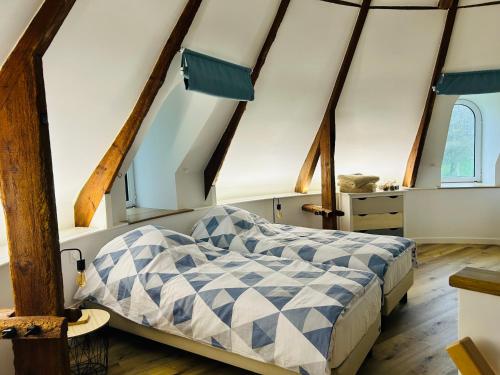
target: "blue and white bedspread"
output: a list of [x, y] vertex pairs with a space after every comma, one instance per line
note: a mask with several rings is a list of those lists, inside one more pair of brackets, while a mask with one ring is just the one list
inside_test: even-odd
[[337, 266], [316, 265], [306, 262], [253, 254], [245, 255], [215, 248], [209, 244], [196, 244], [193, 238], [154, 226], [145, 226], [118, 237], [103, 247], [89, 269], [87, 285], [78, 291], [75, 298], [81, 300], [89, 298], [138, 323], [176, 335], [185, 337], [260, 361], [274, 364], [302, 374], [329, 374], [335, 324], [338, 318], [377, 281], [372, 273], [350, 270]]
[[302, 259], [307, 261], [325, 264], [332, 264], [359, 270], [370, 271], [376, 274], [382, 284], [389, 266], [399, 256], [408, 251], [413, 251], [415, 263], [415, 243], [408, 239], [400, 237], [374, 235], [334, 230], [322, 230], [298, 227], [288, 225], [274, 224], [254, 214], [242, 209], [226, 205], [213, 207], [194, 227], [192, 236], [199, 242], [207, 242], [221, 248], [243, 253], [252, 253], [263, 254], [292, 259]]

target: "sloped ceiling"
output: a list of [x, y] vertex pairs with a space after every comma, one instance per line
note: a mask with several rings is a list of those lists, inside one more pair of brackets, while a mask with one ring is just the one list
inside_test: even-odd
[[[44, 63], [59, 221], [62, 227], [73, 226], [73, 203], [81, 187], [106, 151], [130, 112], [168, 36], [187, 0], [150, 0], [146, 3], [129, 0], [87, 0], [77, 2], [44, 58]], [[217, 196], [222, 199], [255, 195], [291, 192], [299, 170], [319, 125], [350, 36], [359, 8], [342, 6], [317, 0], [292, 0], [289, 8], [256, 86], [256, 101], [249, 104], [228, 154], [217, 183]], [[337, 172], [359, 172], [379, 174], [384, 179], [401, 179], [408, 154], [418, 124], [446, 13], [440, 10], [397, 11], [393, 10], [371, 10], [338, 109]], [[279, 0], [205, 0], [185, 41], [187, 47], [248, 66], [253, 65], [278, 6]], [[446, 67], [448, 71], [500, 67], [500, 51], [496, 46], [500, 33], [500, 6], [459, 10]], [[192, 172], [200, 188], [203, 170], [234, 108], [235, 102], [218, 99], [211, 113], [193, 120], [192, 140], [183, 149], [188, 151], [177, 169]], [[33, 0], [2, 0], [0, 4], [0, 64], [3, 62], [42, 2]], [[374, 0], [373, 5], [407, 5], [436, 6], [437, 0]], [[439, 163], [440, 150], [433, 150], [427, 159], [423, 169]], [[461, 0], [462, 5], [477, 4], [480, 0]], [[319, 189], [317, 178], [310, 189]], [[206, 100], [200, 95], [193, 100]], [[189, 196], [183, 201], [189, 205]], [[178, 74], [174, 67], [171, 74]]]
[[[217, 196], [222, 199], [255, 194], [283, 193], [292, 191], [299, 170], [320, 123], [358, 12], [356, 8], [311, 1], [302, 1], [293, 3], [269, 57], [261, 79], [256, 86], [257, 100], [250, 105], [241, 122], [217, 182]], [[337, 111], [337, 136], [336, 167], [338, 174], [359, 172], [380, 175], [382, 179], [401, 179], [408, 154], [415, 136], [428, 87], [441, 34], [445, 15], [443, 11], [414, 11], [370, 10]], [[310, 190], [321, 188], [317, 172]]]
[[230, 148], [216, 185], [218, 198], [229, 198], [237, 196], [260, 195], [272, 192], [290, 192], [293, 188], [295, 179], [321, 120], [358, 12], [357, 8], [334, 5], [319, 1], [308, 0], [304, 1], [292, 1], [256, 85], [256, 100], [249, 104]]
[[[134, 0], [91, 0], [77, 2], [44, 58], [44, 65], [53, 157], [55, 184], [60, 225], [64, 227], [73, 226], [73, 207], [74, 201], [84, 183], [111, 144], [133, 107], [173, 27], [186, 3], [186, 0], [148, 0], [147, 6]], [[249, 2], [245, 0], [205, 0], [202, 4], [183, 45], [191, 48], [246, 65], [252, 65], [277, 5], [277, 1], [261, 0]], [[172, 67], [170, 74], [179, 74], [178, 67]], [[199, 123], [204, 124], [207, 118], [198, 118]], [[144, 123], [145, 130], [151, 124]], [[199, 100], [206, 100], [200, 95]]]

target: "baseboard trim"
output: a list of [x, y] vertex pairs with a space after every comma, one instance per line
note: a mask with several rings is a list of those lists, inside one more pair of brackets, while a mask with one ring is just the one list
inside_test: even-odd
[[481, 238], [459, 237], [408, 237], [413, 239], [418, 244], [463, 244], [500, 245], [500, 238]]

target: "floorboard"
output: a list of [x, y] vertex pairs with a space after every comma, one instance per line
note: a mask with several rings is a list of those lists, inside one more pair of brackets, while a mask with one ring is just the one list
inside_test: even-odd
[[[448, 285], [448, 276], [466, 266], [500, 270], [500, 246], [480, 245], [439, 245], [419, 246], [419, 268], [415, 270], [415, 282], [409, 293], [408, 304], [400, 307], [384, 320], [384, 329], [374, 347], [371, 357], [367, 359], [358, 373], [364, 375], [445, 374], [457, 374], [456, 369], [444, 350], [446, 346], [457, 339], [457, 291]], [[138, 375], [142, 374], [155, 375], [195, 375], [199, 374], [216, 375], [250, 374], [246, 371], [115, 330], [110, 330], [109, 375]]]

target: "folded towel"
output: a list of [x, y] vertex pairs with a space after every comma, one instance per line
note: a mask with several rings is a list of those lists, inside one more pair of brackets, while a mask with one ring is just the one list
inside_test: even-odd
[[353, 188], [360, 188], [370, 183], [375, 183], [380, 180], [378, 176], [355, 175], [339, 175], [338, 178], [338, 185], [350, 186]]
[[370, 183], [366, 184], [361, 187], [352, 187], [351, 185], [341, 184], [339, 182], [339, 188], [340, 192], [351, 193], [368, 193], [375, 192], [376, 190], [376, 183]]

